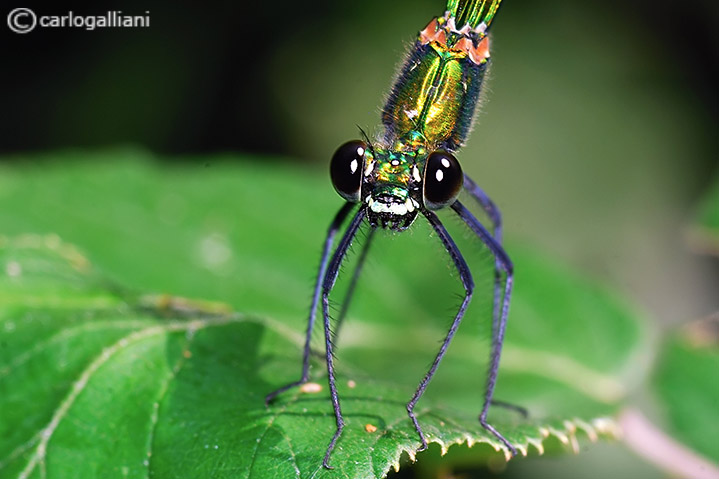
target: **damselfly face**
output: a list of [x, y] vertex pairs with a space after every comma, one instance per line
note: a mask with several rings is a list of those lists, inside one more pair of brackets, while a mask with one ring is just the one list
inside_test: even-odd
[[334, 187], [343, 198], [351, 202], [361, 202], [371, 225], [401, 231], [408, 228], [422, 209], [435, 210], [453, 203], [462, 187], [464, 178], [460, 165], [451, 153], [439, 150], [428, 154], [423, 147], [407, 149], [400, 146], [392, 149], [375, 146], [360, 140], [354, 140], [341, 145], [333, 156], [330, 166], [331, 177]]

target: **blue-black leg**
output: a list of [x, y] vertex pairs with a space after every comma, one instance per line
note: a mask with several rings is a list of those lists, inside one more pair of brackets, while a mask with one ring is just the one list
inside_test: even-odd
[[407, 405], [407, 411], [422, 442], [418, 452], [427, 448], [427, 441], [414, 412], [415, 406], [424, 393], [426, 388], [436, 371], [451, 341], [459, 326], [471, 299], [474, 286], [473, 279], [469, 268], [455, 243], [434, 212], [426, 210], [422, 212], [440, 238], [445, 248], [451, 257], [459, 273], [465, 292], [465, 296], [446, 336], [430, 368], [422, 380], [413, 396]]
[[[491, 199], [478, 184], [465, 174], [464, 179], [464, 188], [486, 213], [492, 224], [492, 235], [498, 244], [502, 245], [503, 239], [503, 229], [501, 213], [499, 209]], [[494, 337], [499, 321], [501, 297], [501, 264], [496, 260], [495, 265], [494, 293], [492, 332]], [[519, 412], [523, 417], [528, 417], [528, 411], [523, 407], [502, 401], [493, 400], [491, 404]]]
[[372, 240], [376, 231], [376, 228], [370, 228], [364, 243], [350, 283], [344, 298], [338, 315], [335, 321], [334, 337], [338, 337], [342, 325], [345, 318], [360, 275], [368, 254]]
[[510, 451], [514, 455], [518, 454], [515, 447], [492, 426], [488, 423], [486, 417], [493, 398], [503, 343], [510, 302], [513, 280], [513, 266], [508, 256], [500, 244], [495, 239], [461, 202], [456, 201], [451, 207], [490, 250], [494, 256], [497, 266], [506, 273], [506, 277], [504, 287], [499, 318], [495, 325], [493, 320], [492, 345], [490, 360], [490, 365], [488, 374], [483, 407], [479, 417], [480, 424], [501, 441]]
[[[502, 245], [502, 221], [500, 211], [491, 199], [469, 176], [464, 175], [464, 188], [479, 204], [485, 211], [493, 225], [492, 231], [492, 235], [498, 244]], [[492, 335], [495, 336], [499, 321], [501, 297], [501, 266], [499, 261], [495, 261], [494, 282], [492, 328]]]
[[481, 188], [478, 184], [465, 174], [464, 177], [464, 189], [474, 198], [487, 214], [493, 226], [492, 230], [492, 234], [497, 242], [501, 244], [502, 242], [502, 219], [500, 210], [486, 193]]
[[268, 404], [278, 395], [287, 390], [307, 382], [309, 378], [310, 350], [311, 338], [315, 320], [317, 307], [321, 290], [327, 267], [330, 252], [337, 232], [355, 204], [347, 202], [342, 207], [337, 213], [329, 227], [323, 247], [317, 280], [315, 286], [311, 307], [308, 319], [308, 323], [303, 353], [303, 362], [301, 379], [290, 383], [268, 394], [265, 398], [265, 403]]
[[324, 328], [326, 352], [326, 359], [330, 392], [336, 419], [336, 430], [326, 451], [323, 461], [323, 466], [328, 469], [333, 469], [329, 464], [330, 456], [344, 428], [344, 421], [342, 415], [337, 391], [333, 365], [332, 338], [329, 309], [329, 296], [337, 278], [341, 264], [365, 216], [365, 210], [361, 207], [355, 215], [334, 253], [322, 282], [322, 307], [324, 322]]

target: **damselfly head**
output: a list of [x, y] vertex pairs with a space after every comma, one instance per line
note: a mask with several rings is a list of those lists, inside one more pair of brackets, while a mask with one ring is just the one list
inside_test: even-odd
[[437, 150], [426, 156], [411, 148], [406, 150], [387, 149], [379, 146], [374, 147], [363, 140], [354, 140], [341, 145], [334, 154], [330, 166], [332, 182], [336, 190], [345, 200], [356, 203], [362, 202], [371, 225], [402, 231], [411, 225], [420, 209], [436, 210], [454, 203], [463, 185], [464, 177], [460, 164], [452, 154], [443, 150]]
[[401, 231], [409, 227], [414, 220], [421, 206], [421, 186], [422, 180], [420, 166], [415, 152], [390, 149], [378, 146], [372, 149], [372, 159], [368, 160], [363, 187], [362, 200], [365, 204], [367, 209], [368, 219], [372, 225]]

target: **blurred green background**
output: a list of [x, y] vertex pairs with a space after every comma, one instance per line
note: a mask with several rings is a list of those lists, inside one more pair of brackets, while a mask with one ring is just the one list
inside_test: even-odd
[[[506, 236], [535, 246], [600, 280], [637, 302], [664, 328], [719, 311], [719, 261], [693, 252], [686, 246], [685, 233], [697, 202], [719, 172], [719, 60], [719, 4], [712, 0], [682, 2], [638, 0], [612, 3], [596, 0], [578, 2], [506, 0], [493, 27], [493, 63], [483, 105], [467, 147], [458, 155], [466, 171], [494, 198], [504, 212]], [[111, 9], [140, 15], [149, 10], [151, 26], [145, 29], [39, 29], [20, 36], [0, 26], [3, 61], [0, 89], [4, 113], [0, 118], [0, 154], [21, 162], [25, 152], [135, 145], [152, 151], [171, 168], [173, 162], [208, 162], [216, 152], [264, 154], [267, 161], [299, 161], [323, 176], [336, 145], [358, 136], [357, 125], [377, 133], [382, 101], [406, 47], [432, 16], [442, 13], [443, 0], [335, 2], [322, 0], [310, 2], [241, 2], [188, 6], [171, 3], [139, 2], [35, 5], [32, 1], [2, 9], [3, 15], [16, 6], [34, 8], [37, 15], [101, 14]]]
[[[683, 3], [641, 0], [611, 4], [596, 0], [579, 2], [506, 0], [494, 28], [493, 64], [484, 103], [468, 145], [459, 155], [464, 167], [493, 197], [504, 212], [508, 235], [537, 245], [627, 292], [664, 322], [679, 322], [706, 314], [718, 304], [717, 262], [690, 254], [684, 246], [683, 231], [696, 201], [716, 173], [719, 160], [717, 75], [719, 4], [710, 0]], [[129, 144], [144, 146], [168, 161], [197, 161], [187, 155], [221, 152], [251, 152], [303, 163], [324, 176], [328, 159], [337, 145], [358, 135], [357, 125], [376, 132], [382, 101], [398, 63], [417, 31], [444, 8], [442, 0], [336, 2], [321, 0], [310, 2], [229, 2], [190, 7], [172, 3], [110, 2], [35, 7], [36, 14], [96, 14], [118, 9], [128, 14], [151, 13], [150, 29], [41, 29], [19, 36], [3, 26], [4, 65], [0, 91], [5, 112], [0, 119], [0, 153], [76, 147], [89, 148]]]

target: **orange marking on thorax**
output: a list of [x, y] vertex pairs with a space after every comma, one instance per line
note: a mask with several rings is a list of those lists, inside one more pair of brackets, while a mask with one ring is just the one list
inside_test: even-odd
[[436, 17], [420, 32], [420, 42], [425, 45], [431, 42], [435, 41], [442, 45], [446, 45], [446, 35], [443, 29], [440, 28]]
[[453, 48], [455, 50], [466, 52], [473, 63], [479, 65], [485, 62], [489, 57], [489, 44], [488, 37], [484, 37], [479, 43], [477, 47], [475, 48], [472, 42], [469, 38], [466, 37], [459, 40]]
[[442, 46], [444, 51], [451, 50], [449, 51], [465, 53], [470, 59], [474, 63], [478, 65], [485, 63], [490, 56], [489, 51], [489, 40], [486, 35], [475, 48], [471, 39], [467, 37], [463, 37], [450, 48], [447, 42], [445, 28], [439, 24], [438, 19], [434, 18], [420, 33], [419, 38], [420, 42], [424, 45], [434, 42]]

